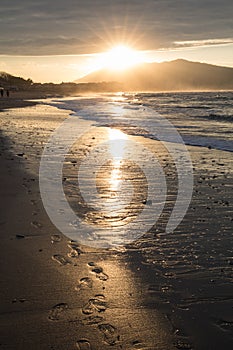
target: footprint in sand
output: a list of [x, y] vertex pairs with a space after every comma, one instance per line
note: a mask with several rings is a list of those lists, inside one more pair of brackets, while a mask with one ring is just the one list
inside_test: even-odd
[[105, 342], [110, 345], [115, 345], [117, 341], [121, 340], [120, 339], [120, 337], [117, 333], [117, 331], [115, 327], [110, 324], [106, 323], [107, 324], [102, 324], [98, 325], [98, 329], [103, 333]]
[[58, 234], [54, 234], [52, 235], [51, 236], [51, 243], [59, 243], [61, 240], [61, 236]]
[[39, 229], [43, 228], [42, 227], [42, 224], [36, 221], [32, 221], [34, 222], [31, 222], [31, 225], [36, 228]]
[[100, 316], [92, 315], [90, 316], [89, 316], [82, 321], [83, 325], [96, 325], [104, 321], [104, 318]]
[[50, 310], [48, 318], [53, 321], [56, 321], [60, 319], [61, 315], [64, 311], [68, 309], [68, 305], [65, 303], [59, 303], [61, 304], [57, 304]]
[[79, 340], [78, 340], [76, 344], [76, 348], [79, 350], [91, 350], [92, 348], [89, 341], [85, 339], [81, 339]]
[[91, 271], [96, 274], [96, 278], [101, 279], [99, 280], [104, 281], [108, 280], [108, 276], [107, 274], [103, 272], [103, 268], [99, 266], [95, 265], [95, 263], [93, 262], [89, 262], [88, 265], [92, 268]]
[[67, 245], [69, 246], [67, 247], [71, 248], [71, 251], [75, 251], [77, 255], [79, 255], [83, 253], [83, 252], [80, 248], [78, 244], [74, 243], [71, 243]]
[[193, 349], [191, 345], [187, 342], [182, 340], [179, 340], [174, 344], [177, 349], [182, 350], [191, 350]]
[[221, 319], [220, 319], [216, 321], [216, 325], [220, 327], [222, 330], [227, 331], [231, 331], [229, 332], [233, 333], [233, 323], [232, 321], [228, 321]]
[[70, 243], [69, 245], [68, 243], [68, 247], [72, 250], [68, 253], [68, 257], [72, 258], [76, 258], [79, 257], [80, 254], [83, 253], [79, 246], [75, 243]]
[[60, 264], [63, 265], [67, 265], [72, 263], [67, 259], [67, 258], [60, 254], [56, 254], [52, 256], [52, 259], [56, 261]]
[[80, 291], [81, 289], [92, 288], [93, 283], [92, 279], [88, 277], [83, 277], [85, 278], [81, 278], [79, 281], [79, 283], [75, 288], [75, 290]]
[[72, 249], [68, 254], [68, 257], [72, 258], [76, 258], [80, 255], [77, 251]]
[[95, 312], [104, 312], [106, 309], [106, 305], [105, 296], [101, 294], [99, 295], [95, 295], [95, 297], [90, 299], [89, 300], [87, 304], [85, 305], [84, 306], [82, 310], [83, 314], [88, 315], [92, 314]]
[[16, 236], [16, 239], [21, 239], [25, 238], [25, 235], [21, 234], [16, 234], [15, 238]]

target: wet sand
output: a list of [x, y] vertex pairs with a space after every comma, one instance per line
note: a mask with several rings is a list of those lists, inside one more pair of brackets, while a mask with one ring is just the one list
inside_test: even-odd
[[50, 221], [43, 207], [39, 193], [38, 174], [40, 158], [44, 146], [51, 132], [68, 116], [69, 112], [39, 104], [34, 106], [2, 111], [0, 115], [1, 133], [0, 137], [1, 185], [0, 221], [1, 241], [1, 332], [0, 349], [61, 349], [99, 350], [110, 348], [136, 350], [194, 349], [203, 350], [232, 349], [233, 337], [232, 299], [233, 294], [232, 228], [233, 224], [232, 205], [232, 153], [201, 147], [189, 147], [194, 166], [195, 183], [192, 202], [186, 216], [174, 234], [160, 237], [158, 232], [154, 232], [121, 250], [102, 250], [81, 246], [62, 235]]
[[[10, 109], [24, 107], [36, 105], [38, 102], [38, 100], [47, 98], [52, 97], [51, 94], [45, 93], [38, 91], [10, 91], [10, 93], [9, 97], [0, 97], [0, 110]], [[53, 98], [56, 95], [54, 94]]]
[[17, 108], [31, 106], [36, 104], [36, 102], [30, 101], [25, 100], [20, 98], [18, 99], [5, 98], [1, 98], [0, 103], [0, 110], [2, 110], [12, 108]]

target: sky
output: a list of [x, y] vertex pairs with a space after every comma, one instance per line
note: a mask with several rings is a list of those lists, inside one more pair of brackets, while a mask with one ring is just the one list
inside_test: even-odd
[[144, 52], [148, 61], [159, 61], [181, 58], [208, 63], [233, 67], [233, 0], [139, 0], [55, 0], [1, 0], [0, 9], [0, 70], [39, 82], [51, 82], [72, 81], [88, 73], [96, 68], [96, 64], [101, 54], [119, 44], [123, 44]]

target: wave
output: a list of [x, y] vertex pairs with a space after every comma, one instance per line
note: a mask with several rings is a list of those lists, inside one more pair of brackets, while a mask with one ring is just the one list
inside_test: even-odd
[[[232, 131], [231, 126], [229, 128], [226, 122], [233, 122], [233, 116], [223, 103], [218, 105], [218, 110], [222, 110], [223, 113], [215, 113], [210, 105], [211, 112], [206, 106], [206, 99], [201, 107], [190, 99], [190, 104], [186, 101], [181, 101], [182, 97], [180, 93], [175, 103], [169, 109], [169, 101], [167, 106], [165, 101], [167, 94], [160, 94], [161, 99], [158, 99], [158, 94], [141, 94], [144, 99], [139, 99], [135, 98], [135, 94], [131, 94], [122, 101], [115, 100], [108, 96], [79, 97], [66, 99], [53, 100], [48, 103], [59, 108], [73, 111], [72, 115], [87, 120], [92, 120], [97, 125], [101, 125], [102, 121], [107, 119], [109, 121], [108, 126], [116, 125], [124, 129], [122, 131], [132, 135], [136, 135], [145, 137], [154, 138], [150, 133], [150, 126], [153, 121], [151, 118], [145, 118], [145, 131], [137, 127], [138, 123], [137, 109], [142, 109], [146, 108], [145, 104], [152, 108], [158, 113], [171, 120], [175, 126], [179, 129], [184, 142], [188, 145], [206, 147], [233, 152], [233, 141], [229, 137]], [[132, 115], [129, 110], [129, 115], [132, 117], [131, 122], [131, 126], [127, 125], [127, 120], [118, 113], [120, 111], [132, 109]], [[220, 122], [224, 122], [224, 128], [218, 123], [215, 128], [212, 122], [209, 128], [206, 120], [214, 120]], [[169, 94], [170, 101], [175, 99], [174, 94]], [[164, 102], [165, 108], [163, 109], [158, 104]], [[201, 108], [203, 108], [203, 113], [194, 113], [197, 109], [201, 112]], [[136, 127], [131, 127], [133, 122]], [[179, 113], [177, 109], [183, 110]], [[147, 100], [152, 97], [152, 101]], [[197, 123], [194, 119], [198, 119]], [[176, 123], [177, 119], [180, 122]], [[197, 95], [194, 97], [197, 99]]]

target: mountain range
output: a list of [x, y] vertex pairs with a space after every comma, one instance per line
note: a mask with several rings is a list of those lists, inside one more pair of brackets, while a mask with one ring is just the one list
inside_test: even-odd
[[233, 68], [212, 65], [204, 63], [187, 61], [182, 59], [172, 61], [159, 63], [144, 63], [133, 67], [124, 71], [115, 71], [107, 69], [102, 69], [89, 74], [82, 78], [74, 81], [77, 83], [81, 83], [116, 82], [122, 84], [123, 90], [134, 91], [162, 91], [207, 90], [233, 90]]

